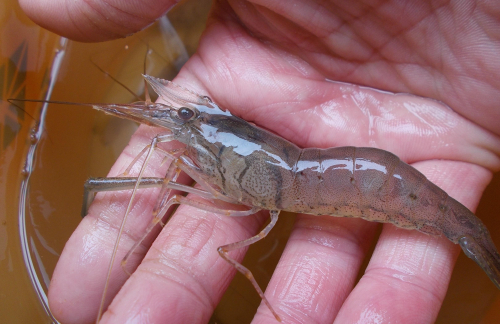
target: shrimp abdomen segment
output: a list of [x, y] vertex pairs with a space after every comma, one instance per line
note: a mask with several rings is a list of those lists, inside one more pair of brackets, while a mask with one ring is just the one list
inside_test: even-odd
[[295, 165], [292, 185], [282, 189], [280, 193], [282, 209], [294, 212], [349, 217], [359, 217], [370, 221], [387, 222], [403, 228], [416, 229], [426, 233], [436, 235], [443, 234], [456, 244], [463, 235], [475, 230], [485, 231], [484, 226], [476, 216], [465, 207], [450, 197], [441, 189], [428, 180], [422, 173], [402, 161], [395, 155], [383, 150], [372, 148], [340, 147], [328, 149], [303, 149]]
[[372, 148], [340, 147], [327, 149], [304, 149], [296, 165], [293, 186], [285, 189], [287, 193], [282, 193], [284, 209], [291, 211], [316, 214], [324, 214], [347, 217], [359, 217], [370, 221], [389, 222], [404, 228], [419, 228], [421, 224], [417, 199], [422, 187], [428, 182], [424, 175], [400, 160], [397, 156], [386, 151]]
[[312, 148], [302, 150], [294, 169], [293, 185], [282, 189], [281, 196], [284, 210], [302, 213], [348, 217], [357, 217], [372, 221], [390, 223], [402, 228], [415, 229], [428, 234], [445, 236], [454, 243], [460, 244], [466, 255], [474, 260], [488, 275], [493, 282], [500, 288], [500, 256], [484, 224], [468, 209], [430, 181], [420, 172], [402, 161], [392, 153], [374, 148], [339, 147], [325, 150]]

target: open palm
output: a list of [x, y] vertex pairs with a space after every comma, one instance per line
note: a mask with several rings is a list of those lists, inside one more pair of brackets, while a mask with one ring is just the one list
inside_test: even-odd
[[[234, 114], [270, 130], [302, 147], [369, 146], [391, 151], [426, 175], [431, 180], [469, 208], [474, 209], [493, 172], [500, 168], [500, 109], [496, 106], [500, 95], [500, 3], [451, 2], [441, 6], [433, 1], [388, 2], [373, 6], [367, 1], [219, 1], [214, 6], [198, 50], [174, 81], [207, 96]], [[265, 294], [285, 323], [365, 322], [369, 319], [380, 322], [433, 323], [439, 311], [459, 248], [445, 239], [385, 225], [367, 270], [358, 284], [354, 287], [358, 271], [377, 226], [361, 220], [299, 215], [286, 249]], [[206, 323], [235, 272], [216, 252], [218, 246], [248, 238], [256, 233], [266, 218], [264, 214], [242, 218], [231, 218], [181, 206], [148, 251], [148, 247], [139, 248], [129, 262], [130, 269], [144, 259], [130, 279], [120, 270], [119, 261], [148, 224], [155, 196], [147, 192], [139, 194], [130, 216], [118, 255], [108, 297], [113, 301], [102, 322], [139, 322]], [[129, 196], [118, 193], [99, 194], [89, 213], [68, 242], [52, 279], [49, 297], [52, 312], [64, 322], [89, 322], [95, 318], [114, 239]], [[138, 14], [132, 1], [99, 8], [99, 1], [91, 6], [72, 7], [69, 20], [51, 18], [26, 0], [24, 6], [41, 24], [79, 40], [98, 40], [127, 34], [144, 26], [172, 4], [167, 1], [150, 1], [142, 4], [148, 15]], [[142, 126], [109, 174], [118, 175], [159, 130]], [[160, 156], [153, 158], [149, 175], [164, 176], [165, 167]], [[269, 310], [262, 304], [253, 322], [276, 322]], [[97, 13], [111, 9], [112, 24]], [[234, 256], [241, 260], [245, 251]], [[132, 16], [134, 23], [125, 24]]]

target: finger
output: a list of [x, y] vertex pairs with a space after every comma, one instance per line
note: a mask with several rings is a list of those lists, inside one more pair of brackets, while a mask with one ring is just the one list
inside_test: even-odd
[[[89, 211], [89, 215], [84, 218], [67, 243], [62, 253], [51, 280], [49, 291], [49, 303], [54, 316], [65, 323], [83, 323], [95, 321], [106, 279], [107, 270], [119, 228], [131, 196], [131, 190], [115, 192], [98, 193]], [[128, 218], [115, 260], [108, 293], [109, 302], [128, 277], [120, 266], [120, 262], [136, 240], [142, 235], [147, 225], [151, 222], [153, 205], [156, 203], [157, 189], [143, 189], [138, 191], [133, 203], [133, 207]], [[150, 142], [152, 137], [158, 133], [159, 129], [142, 126], [131, 139], [130, 143], [120, 156], [110, 172], [110, 176], [115, 176], [123, 172], [137, 154]], [[160, 154], [154, 154], [144, 176], [151, 176], [164, 177], [166, 165], [160, 166], [164, 157]], [[141, 248], [136, 251], [127, 265], [127, 269], [132, 270], [145, 253], [145, 248]], [[140, 161], [134, 167], [131, 174], [136, 174], [141, 165]]]
[[391, 225], [385, 225], [369, 266], [364, 275], [342, 308], [335, 323], [354, 322], [361, 322], [375, 319], [381, 322], [408, 323], [433, 323], [439, 311], [447, 289], [453, 265], [458, 254], [458, 248], [445, 238], [427, 236], [418, 232], [399, 229]]
[[[385, 225], [383, 231], [365, 274], [344, 304], [336, 320], [337, 323], [360, 322], [371, 320], [382, 322], [411, 323], [434, 323], [447, 290], [453, 266], [459, 251], [458, 247], [444, 237], [436, 237], [402, 229], [398, 229], [393, 226]], [[418, 168], [430, 177], [437, 184], [471, 208], [477, 205], [482, 191], [491, 177], [491, 173], [480, 167], [458, 162], [431, 161], [418, 163]]]
[[116, 0], [108, 1], [94, 0], [88, 1], [50, 0], [21, 0], [20, 5], [28, 16], [39, 25], [60, 35], [78, 41], [93, 42], [122, 38], [145, 28], [169, 10], [177, 2], [174, 0], [154, 0], [142, 1], [132, 0], [128, 1]]
[[[266, 292], [270, 302], [284, 323], [331, 323], [354, 284], [362, 262], [375, 233], [376, 224], [357, 219], [336, 218], [329, 216], [321, 216], [301, 215], [297, 220], [284, 252], [268, 286]], [[276, 321], [265, 305], [261, 304], [253, 323], [275, 323]]]
[[[219, 246], [239, 241], [253, 236], [266, 218], [266, 215], [242, 217], [230, 217], [202, 211], [192, 207], [181, 205], [171, 220], [156, 239], [148, 253], [137, 270], [122, 288], [103, 317], [102, 323], [125, 323], [143, 321], [150, 323], [207, 323], [210, 317], [234, 275], [236, 270], [220, 257], [216, 250]], [[232, 256], [241, 261], [246, 249], [231, 252]]]

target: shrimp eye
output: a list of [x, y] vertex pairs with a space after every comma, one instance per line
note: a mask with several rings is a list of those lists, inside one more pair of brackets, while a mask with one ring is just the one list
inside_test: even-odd
[[190, 119], [194, 116], [194, 111], [190, 109], [185, 107], [181, 107], [178, 111], [178, 117], [183, 120], [186, 121]]

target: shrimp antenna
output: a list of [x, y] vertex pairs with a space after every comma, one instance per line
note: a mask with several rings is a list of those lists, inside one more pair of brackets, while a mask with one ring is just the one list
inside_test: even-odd
[[125, 89], [137, 99], [139, 100], [137, 101], [142, 101], [142, 98], [141, 98], [134, 92], [124, 84], [117, 79], [117, 78], [113, 76], [108, 72], [102, 68], [96, 63], [91, 58], [90, 61], [92, 64], [104, 74], [109, 77], [115, 82], [121, 86]]
[[15, 101], [18, 101], [23, 102], [27, 101], [30, 102], [27, 100], [19, 99], [11, 98], [10, 98], [6, 100], [8, 101], [8, 102], [16, 107], [20, 110], [22, 111], [34, 121], [36, 122], [36, 119], [23, 108], [16, 104]]
[[[149, 93], [148, 84], [146, 80], [146, 79], [143, 80], [144, 84], [144, 88], [145, 102], [146, 104], [150, 104], [152, 103], [151, 100]], [[143, 66], [144, 72], [142, 73], [147, 74], [147, 58], [150, 53], [150, 49], [149, 44], [146, 44], [147, 48], [146, 49], [146, 54], [144, 58]]]
[[[40, 103], [59, 104], [67, 105], [86, 106], [103, 105], [103, 103], [82, 103], [72, 102], [62, 101], [52, 100], [32, 99], [7, 99], [8, 102], [13, 104], [14, 106], [15, 104], [14, 103], [15, 101], [20, 102], [33, 102]], [[18, 107], [21, 109], [20, 107], [16, 105]]]

